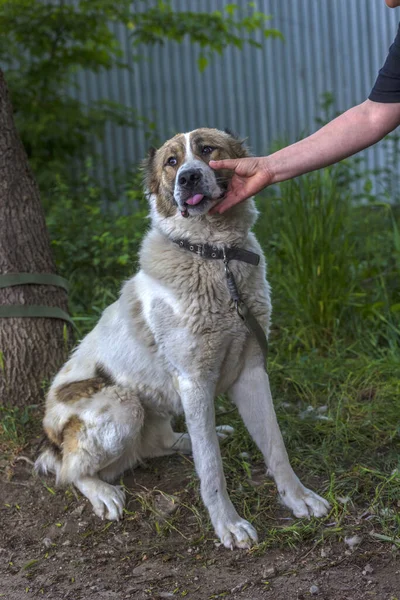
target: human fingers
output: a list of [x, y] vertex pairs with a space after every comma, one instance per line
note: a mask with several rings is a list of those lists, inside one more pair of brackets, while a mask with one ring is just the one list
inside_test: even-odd
[[213, 169], [221, 170], [225, 169], [230, 170], [234, 170], [235, 174], [241, 177], [251, 177], [261, 170], [262, 166], [261, 159], [257, 157], [244, 157], [246, 158], [234, 159], [224, 159], [217, 161], [210, 161], [209, 164]]
[[241, 202], [254, 194], [256, 190], [252, 181], [238, 176], [234, 174], [229, 184], [227, 192], [223, 198], [210, 212], [210, 214], [220, 213], [221, 214], [233, 206]]
[[236, 168], [239, 163], [240, 159], [224, 159], [220, 160], [210, 160], [208, 165], [212, 168], [217, 170], [222, 169], [234, 170]]
[[221, 214], [240, 202], [241, 200], [242, 199], [238, 199], [235, 195], [228, 193], [227, 194], [216, 206], [214, 206], [209, 212], [209, 214]]

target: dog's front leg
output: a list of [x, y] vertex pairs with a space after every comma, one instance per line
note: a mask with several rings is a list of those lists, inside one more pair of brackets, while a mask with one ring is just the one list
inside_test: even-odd
[[240, 548], [249, 548], [257, 539], [256, 531], [247, 521], [239, 517], [227, 493], [217, 434], [215, 428], [214, 400], [215, 386], [209, 383], [201, 382], [186, 378], [180, 377], [179, 382], [180, 393], [188, 430], [191, 440], [195, 467], [200, 479], [201, 493], [204, 502], [209, 512], [212, 523], [218, 536], [225, 547], [232, 549], [236, 546]]
[[263, 359], [256, 342], [251, 341], [247, 353], [243, 371], [229, 392], [229, 396], [236, 405], [250, 434], [263, 454], [269, 473], [274, 477], [283, 503], [291, 509], [296, 517], [322, 516], [328, 513], [329, 504], [326, 500], [304, 486], [294, 472], [290, 464], [276, 416], [271, 395], [268, 376], [264, 368]]
[[152, 304], [151, 323], [158, 346], [162, 350], [178, 379], [180, 397], [192, 446], [192, 450], [196, 469], [200, 479], [201, 495], [210, 515], [211, 521], [218, 536], [225, 547], [232, 549], [236, 546], [240, 548], [249, 548], [253, 541], [257, 541], [256, 530], [246, 521], [239, 517], [227, 493], [215, 423], [214, 403], [216, 362], [214, 357], [221, 355], [216, 349], [212, 356], [210, 368], [207, 368], [205, 359], [202, 368], [198, 368], [198, 361], [193, 360], [193, 356], [205, 356], [207, 341], [192, 335], [185, 327], [181, 327], [181, 314], [175, 314], [169, 305], [161, 300], [154, 300]]

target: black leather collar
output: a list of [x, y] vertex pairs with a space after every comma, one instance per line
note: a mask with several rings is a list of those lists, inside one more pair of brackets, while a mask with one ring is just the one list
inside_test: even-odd
[[195, 244], [183, 239], [173, 240], [177, 245], [203, 258], [210, 259], [219, 259], [228, 262], [231, 260], [237, 260], [254, 265], [258, 265], [260, 260], [260, 256], [253, 252], [237, 247], [229, 247], [219, 248], [216, 246], [209, 244]]

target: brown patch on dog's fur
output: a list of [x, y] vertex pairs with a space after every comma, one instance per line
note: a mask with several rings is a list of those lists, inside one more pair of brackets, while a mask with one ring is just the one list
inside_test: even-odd
[[[159, 214], [166, 218], [170, 217], [176, 214], [177, 210], [177, 206], [173, 196], [174, 182], [177, 171], [184, 160], [185, 155], [184, 134], [178, 134], [159, 149], [155, 153], [153, 148], [148, 157], [143, 164], [145, 175], [145, 185], [147, 190], [152, 194], [156, 194], [156, 203]], [[175, 166], [168, 165], [168, 159], [172, 156], [178, 160]]]
[[[230, 132], [224, 132], [213, 129], [200, 129], [195, 132], [191, 139], [191, 146], [193, 154], [207, 163], [211, 160], [236, 159], [248, 157], [250, 155], [248, 149], [244, 144], [244, 140], [239, 139]], [[221, 178], [226, 180], [227, 185], [233, 175], [233, 171], [226, 169], [216, 170], [216, 175]], [[209, 154], [203, 155], [201, 150], [205, 145], [214, 148], [213, 152]]]
[[170, 201], [167, 197], [159, 193], [156, 198], [157, 212], [162, 216], [166, 218], [171, 217], [177, 213], [177, 207], [174, 200]]
[[58, 401], [66, 403], [73, 403], [85, 398], [89, 398], [101, 390], [109, 384], [107, 380], [101, 376], [94, 378], [67, 383], [59, 387], [55, 392], [56, 397]]
[[58, 448], [61, 446], [62, 438], [62, 437], [59, 433], [52, 429], [48, 427], [44, 427], [45, 433], [48, 439], [50, 444], [53, 445]]
[[97, 362], [95, 370], [95, 374], [96, 378], [102, 378], [107, 386], [110, 386], [115, 385], [116, 382], [112, 376], [107, 370], [104, 366]]
[[75, 452], [78, 448], [79, 444], [78, 436], [79, 432], [83, 429], [84, 425], [83, 421], [76, 416], [72, 416], [68, 421], [64, 427], [62, 432], [62, 436], [63, 440], [62, 445], [63, 450], [67, 453], [71, 453]]
[[[249, 156], [249, 152], [243, 143], [244, 141], [237, 138], [230, 133], [221, 131], [214, 129], [209, 129], [203, 128], [195, 131], [190, 139], [192, 152], [198, 158], [207, 163], [211, 160], [233, 159], [242, 158]], [[202, 155], [202, 149], [205, 145], [214, 148], [213, 153]]]
[[135, 337], [146, 345], [151, 351], [156, 351], [156, 342], [152, 333], [145, 320], [143, 313], [143, 309], [141, 300], [135, 299], [131, 305], [131, 317], [133, 322]]
[[[184, 134], [179, 134], [166, 143], [158, 150], [152, 149], [143, 164], [145, 185], [147, 190], [156, 196], [157, 213], [166, 218], [176, 215], [177, 207], [173, 194], [176, 174], [181, 164], [185, 161], [186, 153]], [[243, 145], [243, 141], [229, 133], [213, 129], [202, 128], [195, 131], [190, 137], [191, 149], [195, 157], [207, 163], [212, 159], [217, 160], [229, 158], [235, 159], [249, 156], [247, 148]], [[222, 170], [217, 172], [219, 177], [224, 177], [228, 182], [232, 175], [232, 170]], [[214, 148], [212, 153], [204, 155], [202, 150], [205, 145]], [[170, 157], [176, 158], [177, 162], [176, 166], [167, 165]]]

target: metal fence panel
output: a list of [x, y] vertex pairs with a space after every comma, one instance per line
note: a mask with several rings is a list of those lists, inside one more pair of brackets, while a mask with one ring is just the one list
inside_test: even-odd
[[[98, 75], [82, 72], [76, 77], [80, 87], [77, 95], [86, 102], [107, 98], [133, 107], [140, 115], [154, 122], [158, 139], [162, 141], [177, 132], [190, 130], [202, 126], [230, 128], [247, 138], [253, 153], [266, 154], [275, 140], [291, 142], [317, 128], [316, 116], [321, 114], [321, 96], [328, 91], [333, 95], [333, 112], [341, 112], [367, 97], [397, 29], [399, 15], [397, 11], [388, 9], [382, 0], [260, 0], [255, 3], [257, 9], [273, 16], [271, 25], [283, 32], [284, 40], [264, 39], [262, 50], [247, 45], [242, 51], [229, 47], [222, 56], [215, 56], [206, 71], [200, 74], [196, 62], [200, 50], [185, 40], [181, 45], [168, 41], [162, 46], [138, 48], [143, 59], [131, 64], [133, 71], [115, 70]], [[134, 130], [108, 126], [104, 142], [97, 148], [105, 160], [106, 170], [128, 167], [142, 159], [148, 147], [148, 127], [140, 126]], [[175, 10], [209, 11], [222, 10], [231, 0], [173, 0]], [[387, 159], [382, 143], [363, 153], [370, 168], [382, 167]], [[112, 25], [123, 47], [128, 49], [130, 44], [127, 30], [120, 26]], [[244, 0], [236, 2], [245, 8], [248, 4]]]

